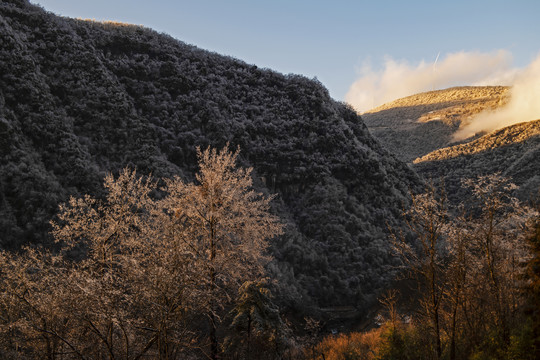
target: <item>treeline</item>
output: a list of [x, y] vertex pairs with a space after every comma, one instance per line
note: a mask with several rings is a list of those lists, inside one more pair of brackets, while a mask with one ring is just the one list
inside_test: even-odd
[[[424, 194], [414, 196], [413, 205], [404, 214], [408, 221], [410, 232], [393, 234], [395, 253], [402, 259], [405, 266], [401, 279], [410, 279], [414, 285], [413, 289], [390, 290], [380, 297], [381, 311], [377, 319], [383, 326], [365, 333], [356, 333], [327, 338], [311, 349], [312, 358], [340, 359], [538, 359], [540, 355], [540, 313], [538, 307], [540, 272], [538, 265], [540, 258], [540, 218], [538, 212], [518, 202], [511, 194], [515, 187], [498, 174], [463, 181], [464, 186], [470, 190], [472, 200], [461, 204], [458, 208], [450, 208], [443, 189], [430, 185]], [[400, 296], [410, 299], [401, 301]]]
[[191, 184], [177, 177], [157, 180], [125, 168], [118, 177], [107, 176], [104, 183], [106, 195], [102, 200], [88, 195], [72, 199], [60, 207], [57, 220], [52, 223], [56, 249], [27, 248], [17, 253], [5, 251], [0, 253], [0, 357], [7, 359], [179, 359], [183, 358], [270, 359], [536, 359], [540, 351], [540, 314], [537, 301], [540, 294], [540, 218], [537, 212], [521, 204], [511, 194], [515, 187], [498, 174], [464, 181], [464, 186], [471, 191], [471, 202], [457, 208], [449, 207], [444, 190], [430, 184], [424, 193], [414, 195], [411, 207], [403, 213], [409, 228], [392, 232], [394, 253], [404, 266], [399, 281], [407, 279], [414, 287], [401, 295], [410, 298], [407, 312], [398, 290], [389, 290], [380, 297], [379, 328], [363, 333], [342, 334], [321, 339], [325, 331], [319, 321], [307, 318], [300, 322], [297, 315], [281, 309], [271, 294], [280, 285], [267, 277], [269, 241], [283, 232], [284, 223], [270, 212], [272, 198], [253, 190], [252, 169], [237, 168], [238, 151], [208, 149], [198, 152], [200, 170]]

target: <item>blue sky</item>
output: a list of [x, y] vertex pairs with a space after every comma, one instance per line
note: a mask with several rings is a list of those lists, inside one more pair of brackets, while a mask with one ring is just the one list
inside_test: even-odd
[[[200, 47], [285, 73], [297, 73], [317, 78], [327, 87], [334, 98], [344, 100], [352, 84], [358, 79], [367, 75], [383, 76], [389, 58], [414, 70], [421, 64], [433, 64], [439, 52], [441, 62], [450, 54], [462, 52], [494, 54], [500, 49], [506, 53], [505, 68], [524, 68], [536, 58], [540, 50], [540, 20], [540, 0], [509, 0], [395, 1], [381, 0], [377, 1], [257, 0], [151, 0], [31, 0], [46, 9], [60, 15], [101, 20], [113, 20], [143, 25], [167, 33], [180, 40]], [[464, 77], [462, 85], [469, 85]]]

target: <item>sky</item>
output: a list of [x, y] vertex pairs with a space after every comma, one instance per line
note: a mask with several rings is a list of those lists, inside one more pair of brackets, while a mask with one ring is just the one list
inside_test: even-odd
[[329, 90], [333, 99], [347, 101], [361, 112], [390, 100], [423, 91], [459, 85], [511, 85], [519, 72], [530, 66], [540, 54], [540, 20], [540, 0], [449, 0], [445, 1], [395, 0], [326, 0], [108, 0], [30, 0], [48, 10], [59, 15], [86, 19], [118, 21], [146, 26], [198, 47], [240, 59], [248, 63], [286, 73], [302, 74], [310, 78], [317, 77]]

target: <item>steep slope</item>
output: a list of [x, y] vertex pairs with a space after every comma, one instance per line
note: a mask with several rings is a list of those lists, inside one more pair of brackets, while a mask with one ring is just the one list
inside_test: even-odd
[[25, 243], [49, 244], [48, 221], [54, 216], [58, 204], [72, 195], [90, 193], [99, 196], [101, 180], [106, 173], [129, 165], [157, 177], [179, 175], [191, 180], [196, 167], [196, 146], [241, 146], [242, 166], [254, 166], [258, 190], [279, 193], [274, 209], [287, 224], [287, 233], [271, 245], [275, 259], [269, 270], [281, 283], [281, 295], [306, 304], [311, 300], [321, 305], [347, 304], [362, 305], [391, 277], [386, 229], [399, 223], [399, 209], [407, 200], [408, 189], [416, 186], [418, 179], [413, 171], [382, 148], [352, 109], [331, 99], [326, 89], [318, 82], [294, 75], [283, 75], [199, 49], [148, 29], [132, 25], [91, 22], [57, 17], [21, 0], [0, 2], [0, 238], [2, 247], [13, 248]]
[[444, 178], [446, 187], [453, 198], [458, 199], [464, 194], [461, 188], [461, 179], [498, 172], [512, 179], [514, 183], [520, 187], [518, 193], [523, 200], [531, 199], [539, 195], [540, 183], [540, 120], [518, 124], [498, 130], [467, 143], [437, 150], [414, 161], [414, 166], [419, 173], [427, 178]]
[[474, 115], [486, 109], [492, 109], [502, 105], [508, 101], [507, 94], [508, 87], [496, 86], [490, 87], [458, 87], [418, 94], [393, 101], [371, 110], [361, 115], [373, 135], [380, 140], [382, 144], [404, 161], [409, 162], [439, 148], [448, 146], [455, 132], [461, 124], [465, 123]]

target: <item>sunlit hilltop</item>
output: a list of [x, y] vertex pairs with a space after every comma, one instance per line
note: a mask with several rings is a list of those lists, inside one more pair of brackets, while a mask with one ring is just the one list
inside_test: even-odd
[[471, 122], [475, 115], [487, 110], [492, 110], [505, 105], [508, 101], [508, 87], [500, 86], [490, 86], [486, 87], [458, 87], [422, 93], [402, 98], [380, 106], [361, 115], [371, 132], [389, 149], [397, 154], [401, 159], [409, 162], [434, 150], [447, 146], [453, 141], [454, 135], [462, 126]]

